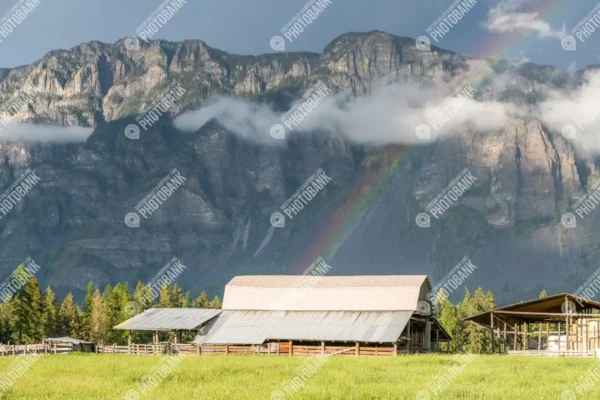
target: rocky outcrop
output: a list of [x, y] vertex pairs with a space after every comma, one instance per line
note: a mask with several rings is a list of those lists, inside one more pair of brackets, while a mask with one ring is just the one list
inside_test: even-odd
[[[294, 136], [280, 146], [264, 146], [241, 139], [212, 121], [193, 134], [180, 132], [165, 118], [138, 140], [127, 139], [122, 132], [168, 82], [177, 79], [187, 92], [170, 111], [173, 116], [197, 106], [214, 93], [254, 99], [286, 98], [321, 79], [331, 88], [352, 90], [357, 95], [373, 92], [383, 76], [399, 80], [425, 80], [437, 72], [451, 73], [467, 67], [464, 57], [438, 49], [427, 52], [416, 49], [413, 40], [378, 32], [345, 34], [328, 45], [322, 54], [305, 53], [240, 56], [213, 49], [201, 41], [168, 42], [159, 41], [142, 44], [140, 51], [129, 51], [122, 40], [112, 45], [92, 42], [67, 50], [54, 51], [32, 65], [0, 71], [0, 104], [25, 87], [35, 91], [35, 101], [16, 116], [22, 120], [97, 127], [86, 143], [64, 145], [0, 143], [0, 187], [7, 188], [27, 167], [35, 170], [42, 180], [11, 212], [0, 219], [0, 275], [7, 275], [29, 255], [42, 267], [39, 278], [63, 291], [82, 292], [90, 279], [99, 285], [124, 280], [148, 280], [174, 255], [188, 266], [181, 282], [185, 288], [221, 290], [225, 280], [237, 273], [299, 273], [318, 256], [326, 257], [337, 273], [428, 273], [437, 280], [465, 255], [486, 268], [482, 276], [472, 281], [491, 289], [504, 287], [510, 274], [528, 271], [521, 284], [536, 290], [541, 285], [549, 289], [571, 279], [575, 264], [580, 272], [597, 260], [593, 245], [581, 250], [580, 236], [595, 233], [594, 222], [577, 233], [567, 232], [556, 222], [559, 215], [583, 193], [587, 176], [596, 169], [593, 161], [579, 157], [569, 143], [534, 120], [520, 121], [493, 132], [476, 132], [466, 129], [448, 139], [402, 152], [392, 146], [385, 148], [356, 145], [341, 138], [318, 135]], [[320, 167], [333, 181], [284, 229], [273, 230], [268, 217]], [[566, 77], [557, 70], [528, 65], [515, 68], [514, 79], [495, 87], [497, 100], [516, 95], [519, 101], [536, 101], [545, 75], [551, 84], [560, 85]], [[433, 221], [430, 229], [415, 227], [415, 216], [466, 167], [478, 178], [475, 184], [443, 218]], [[123, 218], [175, 167], [186, 177], [186, 183], [137, 229], [127, 227]]]

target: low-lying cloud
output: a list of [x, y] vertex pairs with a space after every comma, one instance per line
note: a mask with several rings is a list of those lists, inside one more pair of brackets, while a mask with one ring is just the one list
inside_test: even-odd
[[46, 125], [41, 125], [12, 121], [5, 126], [0, 127], [0, 140], [6, 140], [24, 142], [45, 142], [62, 143], [85, 142], [93, 131], [93, 128], [74, 126], [68, 127], [64, 126]]
[[428, 126], [431, 134], [431, 139], [451, 134], [457, 130], [469, 126], [477, 130], [500, 129], [509, 119], [510, 106], [496, 102], [482, 102], [477, 99], [480, 93], [474, 88], [456, 92], [456, 87], [471, 86], [457, 78], [445, 84], [441, 79], [436, 79], [436, 84], [405, 83], [382, 81], [374, 93], [363, 96], [354, 96], [346, 92], [326, 96], [314, 107], [307, 106], [310, 112], [300, 112], [301, 122], [296, 124], [293, 117], [275, 112], [267, 105], [236, 99], [220, 97], [212, 99], [200, 109], [178, 117], [174, 123], [182, 130], [196, 130], [213, 118], [227, 129], [247, 139], [273, 143], [271, 133], [273, 126], [280, 125], [288, 135], [293, 127], [293, 133], [320, 132], [344, 136], [358, 143], [379, 144], [400, 143], [407, 144], [424, 142], [416, 133], [419, 126]]
[[591, 71], [584, 76], [584, 83], [576, 89], [568, 91], [551, 91], [547, 100], [540, 105], [541, 118], [549, 128], [563, 134], [566, 138], [574, 140], [580, 150], [591, 153], [600, 153], [600, 71]]
[[[373, 93], [362, 96], [355, 96], [349, 92], [333, 93], [316, 99], [308, 111], [295, 115], [301, 117], [301, 122], [294, 121], [294, 117], [273, 111], [269, 106], [238, 99], [219, 97], [213, 98], [199, 110], [187, 113], [177, 118], [175, 123], [180, 129], [196, 131], [211, 119], [215, 119], [228, 130], [247, 139], [271, 144], [281, 142], [273, 139], [273, 126], [284, 128], [285, 134], [324, 133], [343, 136], [357, 143], [374, 145], [397, 144], [420, 144], [467, 130], [482, 132], [504, 129], [509, 123], [530, 119], [538, 119], [555, 133], [560, 134], [571, 140], [581, 150], [600, 153], [600, 71], [588, 72], [581, 86], [560, 89], [547, 85], [536, 85], [536, 91], [544, 94], [546, 99], [537, 105], [526, 105], [516, 96], [513, 101], [507, 100], [500, 102], [485, 97], [486, 87], [472, 87], [466, 76], [458, 76], [448, 82], [438, 78], [428, 83], [381, 81]], [[494, 88], [497, 92], [519, 90], [526, 92], [532, 89], [519, 83], [523, 78], [508, 73], [493, 76]], [[298, 103], [307, 103], [301, 99]]]

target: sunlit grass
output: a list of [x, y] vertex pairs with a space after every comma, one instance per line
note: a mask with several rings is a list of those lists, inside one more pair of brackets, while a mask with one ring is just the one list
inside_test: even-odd
[[[330, 357], [313, 375], [309, 376], [302, 388], [286, 398], [303, 399], [414, 399], [421, 390], [429, 391], [432, 399], [560, 399], [564, 390], [574, 390], [578, 380], [586, 375], [589, 368], [600, 365], [597, 359], [517, 357], [501, 356], [479, 356], [465, 366], [461, 373], [436, 397], [431, 390], [436, 378], [457, 363], [452, 356], [422, 355], [372, 358]], [[162, 357], [116, 355], [72, 354], [68, 355], [42, 357], [4, 394], [3, 399], [124, 399], [129, 390], [139, 390], [138, 385], [160, 361]], [[290, 381], [294, 373], [312, 359], [268, 356], [191, 356], [186, 358], [147, 396], [141, 394], [141, 399], [269, 399], [272, 391], [285, 391], [282, 384]], [[9, 370], [15, 358], [3, 356], [0, 360], [0, 381]], [[600, 384], [576, 399], [600, 399]]]

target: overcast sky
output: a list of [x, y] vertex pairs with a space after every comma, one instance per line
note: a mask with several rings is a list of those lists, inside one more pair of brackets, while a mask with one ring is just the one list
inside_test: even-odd
[[[485, 54], [503, 58], [513, 58], [564, 67], [575, 63], [578, 68], [600, 63], [600, 28], [585, 43], [577, 43], [577, 51], [565, 51], [561, 46], [561, 36], [566, 34], [596, 6], [598, 0], [557, 1], [553, 0], [478, 0], [474, 7], [436, 44], [441, 47], [469, 55]], [[31, 63], [53, 49], [70, 48], [81, 43], [94, 40], [111, 43], [133, 34], [138, 27], [164, 0], [40, 0], [39, 6], [4, 39], [0, 34], [0, 67], [11, 67]], [[169, 40], [200, 39], [212, 46], [232, 53], [253, 54], [273, 52], [268, 41], [306, 4], [307, 0], [230, 0], [206, 1], [188, 0], [186, 4], [154, 37]], [[331, 5], [292, 43], [286, 43], [286, 51], [320, 51], [337, 36], [346, 32], [380, 30], [397, 35], [413, 37], [424, 35], [426, 30], [454, 0], [331, 0]], [[0, 0], [0, 16], [11, 10], [17, 0]], [[500, 41], [509, 44], [502, 46], [494, 45]]]

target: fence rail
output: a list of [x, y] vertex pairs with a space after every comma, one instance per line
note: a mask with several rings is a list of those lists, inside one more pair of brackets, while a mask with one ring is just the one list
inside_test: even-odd
[[[393, 347], [332, 346], [291, 344], [287, 342], [274, 342], [263, 345], [205, 345], [181, 344], [164, 344], [97, 345], [95, 351], [99, 354], [124, 354], [142, 356], [156, 356], [175, 353], [186, 356], [203, 355], [245, 355], [298, 356], [303, 357], [324, 355], [337, 356], [391, 356], [396, 354]], [[0, 345], [0, 356], [13, 356], [28, 354], [65, 354], [74, 352], [73, 344], [44, 343], [42, 344], [18, 345]]]
[[47, 343], [43, 344], [15, 345], [0, 345], [0, 356], [13, 356], [31, 354], [65, 354], [73, 352], [73, 345], [69, 344]]

